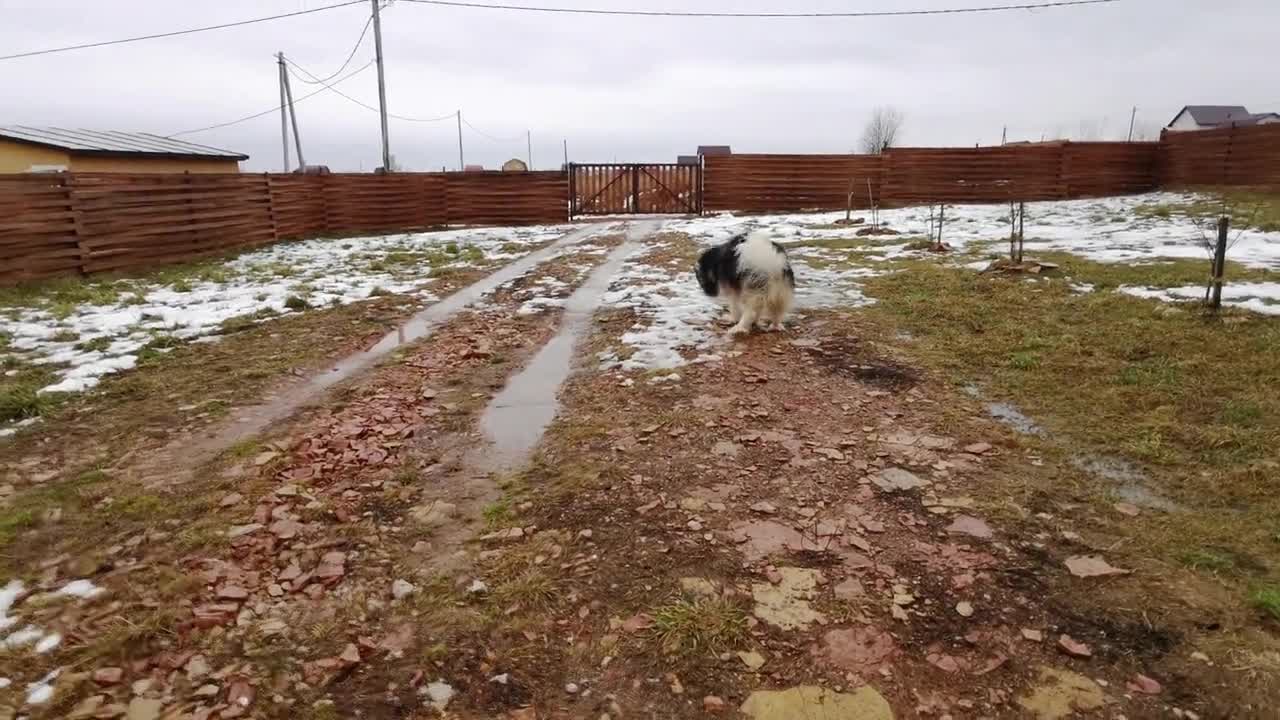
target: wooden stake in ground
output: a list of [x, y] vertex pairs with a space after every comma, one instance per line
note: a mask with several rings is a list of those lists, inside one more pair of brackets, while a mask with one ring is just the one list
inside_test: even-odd
[[871, 180], [868, 177], [867, 182], [867, 186], [869, 199], [869, 203], [872, 213], [872, 221], [873, 227], [877, 230], [879, 229], [878, 208], [872, 188]]
[[1212, 296], [1210, 302], [1210, 307], [1215, 311], [1221, 308], [1222, 289], [1224, 281], [1226, 256], [1229, 227], [1229, 218], [1225, 215], [1218, 220], [1218, 233], [1213, 262]]
[[1020, 201], [1015, 203], [1011, 200], [1010, 205], [1010, 259], [1015, 265], [1023, 262], [1025, 202]]

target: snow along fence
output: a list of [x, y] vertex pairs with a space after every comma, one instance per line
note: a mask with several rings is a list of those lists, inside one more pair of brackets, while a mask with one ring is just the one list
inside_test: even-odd
[[542, 172], [425, 173], [300, 175], [286, 174], [85, 174], [76, 173], [0, 175], [0, 285], [61, 274], [124, 270], [192, 260], [207, 255], [284, 240], [329, 235], [353, 235], [420, 231], [452, 225], [496, 225], [549, 224], [567, 221], [567, 177], [562, 171]]

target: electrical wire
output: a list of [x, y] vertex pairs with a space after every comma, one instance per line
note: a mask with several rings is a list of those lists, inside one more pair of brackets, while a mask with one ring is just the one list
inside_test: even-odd
[[[379, 109], [332, 87], [337, 83], [328, 84], [317, 79], [315, 75], [292, 60], [286, 57], [285, 61], [291, 74], [300, 80], [302, 79], [295, 70], [310, 76], [316, 82], [322, 85], [324, 89], [330, 90], [341, 97], [359, 106], [376, 113], [380, 113]], [[418, 118], [388, 113], [388, 117], [407, 122], [438, 122], [454, 118], [456, 113], [451, 113], [437, 117], [429, 118]], [[370, 60], [371, 64], [376, 61]]]
[[526, 139], [526, 134], [522, 134], [508, 138], [499, 138], [484, 132], [480, 130], [470, 123], [465, 117], [461, 117], [462, 123], [473, 131], [485, 138], [498, 143], [510, 143]]
[[1033, 10], [1116, 3], [1123, 0], [1061, 0], [1053, 2], [1026, 3], [960, 8], [874, 11], [790, 12], [691, 11], [619, 10], [518, 5], [474, 2], [460, 0], [403, 0], [414, 3], [457, 8], [613, 16], [700, 18], [796, 19], [809, 18], [861, 18], [988, 13], [1019, 10]]
[[[190, 130], [186, 130], [168, 135], [167, 137], [176, 137], [226, 127], [237, 124], [279, 111], [285, 106], [279, 105], [272, 108], [234, 120], [213, 125]], [[294, 101], [295, 105], [309, 98], [330, 90], [337, 92], [332, 86], [346, 81], [356, 76], [373, 65], [375, 61], [371, 59], [368, 63], [333, 83], [298, 98]]]
[[80, 44], [18, 53], [0, 56], [1, 61], [85, 49], [157, 39], [242, 26], [310, 14], [357, 4], [363, 4], [364, 0], [348, 0], [334, 4], [287, 13], [245, 20], [173, 31], [131, 37], [114, 40]]
[[360, 34], [356, 43], [340, 68], [336, 71], [323, 79], [310, 80], [299, 77], [300, 82], [307, 84], [322, 84], [332, 80], [343, 72], [348, 66], [361, 46], [371, 24], [374, 16], [370, 15], [365, 24]]

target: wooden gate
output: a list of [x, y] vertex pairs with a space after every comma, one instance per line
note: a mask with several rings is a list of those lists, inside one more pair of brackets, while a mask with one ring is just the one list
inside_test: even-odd
[[569, 166], [570, 215], [661, 214], [702, 214], [702, 169], [700, 165], [673, 164], [580, 164], [574, 163]]

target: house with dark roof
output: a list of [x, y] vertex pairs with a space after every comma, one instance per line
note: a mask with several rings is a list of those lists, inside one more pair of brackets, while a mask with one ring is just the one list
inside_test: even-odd
[[1239, 127], [1280, 122], [1280, 113], [1251, 113], [1243, 106], [1201, 105], [1190, 105], [1184, 107], [1166, 127], [1171, 131], [1192, 131], [1234, 126]]
[[247, 155], [152, 134], [143, 133], [20, 126], [0, 126], [0, 173], [53, 172], [60, 171], [142, 173], [239, 173], [239, 162], [249, 159]]

